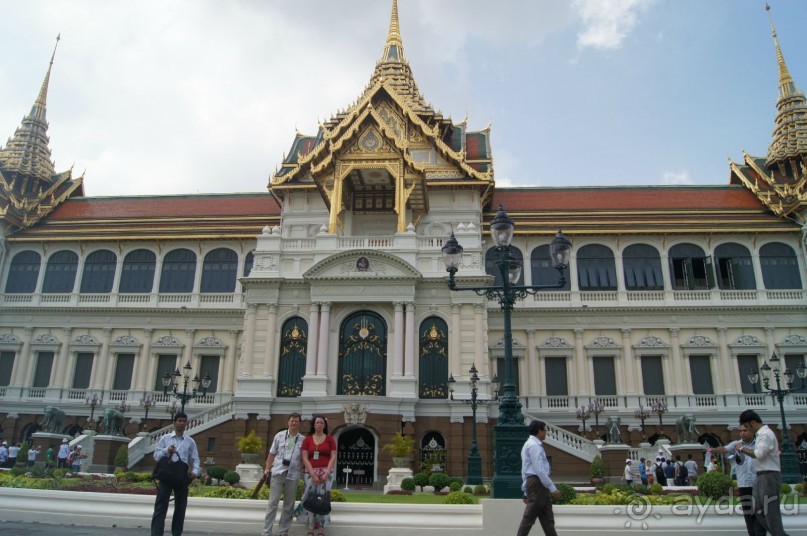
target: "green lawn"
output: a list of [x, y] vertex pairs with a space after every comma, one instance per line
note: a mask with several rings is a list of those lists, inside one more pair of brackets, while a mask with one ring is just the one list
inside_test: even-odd
[[[420, 492], [416, 492], [411, 495], [394, 494], [390, 495], [386, 495], [379, 493], [375, 493], [350, 491], [348, 492], [343, 492], [346, 497], [348, 503], [380, 503], [403, 504], [442, 504], [446, 495], [438, 495], [428, 492], [424, 493]], [[478, 504], [480, 497], [473, 496], [474, 503]]]

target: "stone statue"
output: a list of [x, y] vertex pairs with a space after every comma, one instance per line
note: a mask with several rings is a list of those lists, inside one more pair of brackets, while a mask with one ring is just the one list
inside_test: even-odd
[[607, 444], [622, 444], [620, 433], [621, 418], [612, 416], [608, 418], [606, 425], [607, 427]]
[[366, 419], [369, 408], [367, 404], [361, 404], [357, 402], [351, 402], [343, 406], [345, 422], [347, 424], [364, 424]]
[[676, 420], [676, 431], [677, 429], [679, 443], [696, 443], [699, 433], [695, 425], [696, 417], [692, 414], [685, 414]]
[[44, 411], [44, 417], [40, 425], [44, 432], [61, 433], [64, 424], [65, 414], [60, 408], [52, 406], [47, 406]]
[[123, 434], [124, 426], [124, 417], [123, 413], [116, 409], [112, 408], [105, 408], [103, 418], [102, 425], [107, 435], [120, 436], [125, 435]]

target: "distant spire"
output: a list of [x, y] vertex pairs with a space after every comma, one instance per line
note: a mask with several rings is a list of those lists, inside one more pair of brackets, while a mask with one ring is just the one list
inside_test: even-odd
[[770, 6], [766, 3], [765, 8], [768, 14], [775, 46], [779, 75], [779, 93], [773, 138], [767, 154], [767, 165], [782, 164], [790, 159], [807, 155], [807, 102], [803, 93], [799, 91], [788, 69], [780, 46], [770, 10]]
[[38, 96], [32, 108], [31, 115], [41, 120], [45, 120], [47, 97], [49, 81], [57, 47], [60, 40], [60, 34], [58, 34], [56, 40], [56, 44], [54, 48], [44, 80]]
[[786, 98], [794, 95], [798, 91], [784, 59], [778, 39], [771, 13], [770, 6], [766, 3], [765, 8], [768, 14], [775, 46], [777, 58], [779, 74], [779, 95], [780, 99]]
[[400, 31], [397, 0], [393, 0], [392, 9], [388, 35], [382, 59], [382, 61], [390, 61], [405, 62], [405, 59]]

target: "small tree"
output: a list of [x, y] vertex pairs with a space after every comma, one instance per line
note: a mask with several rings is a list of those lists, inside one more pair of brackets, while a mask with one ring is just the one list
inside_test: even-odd
[[228, 470], [224, 466], [216, 465], [209, 468], [207, 472], [210, 477], [215, 479], [220, 486], [221, 481], [224, 477]]
[[718, 500], [728, 495], [732, 487], [732, 481], [729, 476], [721, 472], [710, 471], [699, 476], [696, 485], [702, 496], [708, 497], [714, 500]]
[[232, 486], [236, 484], [240, 481], [240, 476], [237, 472], [233, 471], [228, 471], [223, 475], [223, 480]]
[[429, 476], [425, 473], [416, 473], [413, 478], [415, 485], [421, 488], [421, 492], [423, 491], [423, 487], [429, 484]]
[[414, 491], [416, 488], [416, 486], [413, 478], [404, 478], [401, 482], [400, 486], [402, 490], [407, 491]]
[[128, 445], [121, 445], [118, 450], [115, 457], [115, 467], [126, 469], [128, 468]]
[[450, 478], [444, 473], [440, 472], [435, 472], [430, 476], [429, 480], [429, 484], [434, 487], [435, 493], [439, 492], [443, 489], [451, 484]]
[[592, 479], [596, 478], [600, 479], [604, 478], [605, 474], [605, 470], [604, 463], [600, 455], [596, 455], [592, 461], [590, 469], [590, 474]]

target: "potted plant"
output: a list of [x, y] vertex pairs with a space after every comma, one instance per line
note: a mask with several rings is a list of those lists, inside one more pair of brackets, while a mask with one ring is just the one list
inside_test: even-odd
[[238, 439], [236, 442], [236, 446], [241, 454], [242, 461], [246, 464], [259, 464], [265, 447], [264, 441], [256, 435], [254, 430], [247, 435]]
[[382, 450], [389, 451], [392, 457], [395, 467], [404, 468], [409, 467], [409, 457], [413, 451], [414, 439], [403, 435], [402, 433], [398, 432], [393, 437], [387, 444], [382, 447]]
[[603, 485], [605, 482], [605, 470], [604, 463], [600, 455], [596, 455], [593, 460], [590, 467], [591, 483], [592, 485], [599, 486]]

